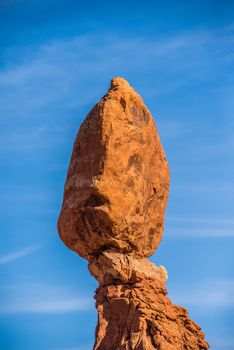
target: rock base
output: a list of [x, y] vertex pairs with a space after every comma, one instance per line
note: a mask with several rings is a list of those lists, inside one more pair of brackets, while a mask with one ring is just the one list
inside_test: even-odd
[[167, 291], [165, 287], [165, 282], [167, 277], [166, 270], [162, 267], [157, 267], [146, 259], [139, 259], [132, 256], [123, 254], [116, 252], [106, 252], [94, 263], [90, 263], [89, 268], [91, 272], [99, 281], [100, 285], [96, 292], [95, 298], [98, 315], [98, 323], [96, 331], [96, 341], [93, 350], [153, 350], [157, 349], [162, 350], [206, 350], [210, 347], [204, 339], [205, 336], [200, 327], [193, 321], [189, 319], [187, 310], [179, 306], [173, 305], [167, 296]]

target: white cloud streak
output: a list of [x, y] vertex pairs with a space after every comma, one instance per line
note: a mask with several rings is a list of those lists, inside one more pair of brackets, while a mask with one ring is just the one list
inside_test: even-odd
[[[184, 89], [190, 80], [197, 81], [208, 81], [213, 80], [214, 64], [223, 60], [232, 49], [232, 41], [234, 36], [232, 27], [218, 29], [186, 32], [170, 37], [158, 37], [150, 40], [144, 37], [138, 38], [126, 38], [119, 36], [108, 35], [100, 37], [96, 35], [85, 35], [67, 40], [53, 41], [33, 49], [33, 53], [28, 49], [21, 52], [16, 48], [18, 54], [12, 57], [24, 56], [22, 60], [11, 62], [10, 66], [0, 71], [0, 90], [1, 122], [4, 132], [1, 138], [1, 152], [10, 151], [25, 153], [33, 153], [35, 159], [35, 151], [41, 152], [48, 147], [66, 141], [66, 134], [64, 128], [68, 126], [71, 120], [68, 116], [65, 120], [63, 115], [69, 116], [73, 111], [92, 103], [100, 97], [98, 89], [114, 75], [123, 75], [128, 79], [136, 76], [135, 71], [140, 72], [139, 78], [139, 86], [145, 87], [140, 76], [150, 74], [158, 77], [153, 86], [148, 86], [147, 91], [143, 96], [153, 99], [161, 95]], [[185, 125], [172, 120], [160, 122], [165, 138], [172, 138], [177, 137], [191, 129], [191, 125]], [[170, 79], [165, 79], [169, 73], [171, 71]], [[207, 59], [212, 53], [212, 61]], [[93, 96], [92, 101], [89, 96]], [[59, 118], [62, 113], [63, 118]]]
[[188, 192], [194, 194], [198, 193], [198, 195], [201, 195], [202, 193], [206, 193], [208, 192], [210, 196], [213, 193], [215, 195], [219, 194], [219, 196], [223, 194], [227, 196], [227, 192], [231, 192], [232, 193], [234, 192], [234, 188], [233, 183], [223, 185], [221, 184], [214, 185], [212, 186], [204, 184], [203, 186], [199, 186], [193, 183], [189, 184], [191, 185], [184, 186], [186, 185], [181, 186], [177, 186], [173, 189], [178, 193], [183, 193]]
[[39, 245], [34, 245], [30, 246], [12, 253], [6, 255], [0, 256], [0, 264], [5, 264], [14, 261], [32, 254], [37, 251], [41, 248]]
[[165, 231], [168, 237], [173, 238], [181, 237], [186, 238], [215, 238], [213, 237], [220, 238], [229, 238], [234, 237], [234, 228], [229, 229], [225, 228], [207, 228], [201, 227], [194, 229], [196, 228], [180, 228], [166, 227]]
[[[47, 104], [58, 102], [65, 99], [67, 103], [76, 105], [88, 100], [86, 96], [90, 96], [90, 88], [94, 88], [89, 83], [91, 76], [94, 83], [103, 72], [103, 66], [105, 65], [105, 76], [110, 78], [111, 74], [128, 72], [141, 66], [142, 71], [152, 70], [156, 73], [163, 68], [168, 70], [174, 62], [173, 72], [185, 71], [187, 75], [199, 78], [210, 80], [210, 74], [206, 74], [212, 64], [205, 59], [209, 51], [214, 55], [213, 48], [217, 46], [217, 37], [221, 37], [220, 44], [212, 63], [218, 58], [226, 56], [226, 51], [231, 50], [230, 38], [233, 38], [232, 27], [224, 30], [196, 31], [188, 33], [181, 33], [175, 36], [165, 38], [161, 37], [150, 40], [143, 37], [127, 39], [122, 37], [108, 35], [100, 37], [93, 35], [78, 37], [65, 41], [55, 41], [38, 47], [34, 54], [23, 53], [25, 56], [24, 63], [11, 68], [3, 70], [0, 74], [0, 87], [10, 87], [3, 106], [16, 110], [19, 102], [22, 108], [22, 112], [39, 110]], [[184, 85], [186, 78], [180, 75], [174, 79], [169, 79], [173, 90]], [[171, 89], [166, 85], [155, 86], [154, 96]], [[83, 84], [84, 80], [88, 83], [89, 95]], [[10, 104], [6, 105], [12, 98], [14, 93], [14, 105]], [[195, 72], [190, 67], [196, 67]], [[199, 51], [200, 60], [197, 59]], [[150, 95], [154, 90], [149, 90]]]
[[89, 310], [93, 308], [93, 303], [91, 299], [87, 298], [71, 298], [54, 301], [52, 300], [26, 300], [18, 302], [17, 303], [13, 302], [8, 305], [1, 307], [0, 313], [5, 314], [31, 313], [43, 314], [46, 313], [64, 313], [81, 311], [85, 311]]
[[168, 222], [176, 223], [180, 223], [185, 224], [183, 223], [194, 224], [204, 224], [209, 225], [211, 224], [217, 226], [217, 225], [220, 226], [226, 225], [224, 226], [230, 225], [234, 226], [234, 220], [229, 218], [225, 219], [225, 218], [220, 219], [214, 218], [207, 218], [189, 217], [167, 217], [166, 220]]
[[207, 281], [202, 283], [186, 285], [183, 285], [182, 288], [177, 286], [170, 287], [170, 295], [168, 296], [172, 298], [173, 303], [179, 304], [188, 307], [195, 307], [197, 306], [201, 308], [200, 310], [208, 310], [214, 311], [227, 309], [234, 309], [234, 280], [221, 280], [219, 281]]
[[168, 216], [170, 217], [166, 217], [165, 224], [165, 231], [168, 238], [175, 238], [179, 237], [188, 238], [215, 238], [213, 237], [220, 238], [230, 238], [234, 237], [234, 220], [230, 219], [205, 218], [179, 217], [172, 217]]
[[27, 283], [28, 284], [11, 285], [1, 286], [1, 294], [6, 296], [4, 301], [1, 299], [0, 306], [0, 314], [6, 315], [23, 313], [48, 314], [75, 312], [87, 311], [94, 308], [94, 302], [92, 298], [86, 295], [78, 295], [76, 291], [69, 289], [56, 286], [42, 285], [41, 284]]

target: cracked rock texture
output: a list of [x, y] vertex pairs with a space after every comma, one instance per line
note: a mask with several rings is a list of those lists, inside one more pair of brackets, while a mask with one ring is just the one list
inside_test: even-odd
[[65, 186], [63, 206], [60, 216], [58, 225], [60, 236], [65, 243], [83, 257], [89, 259], [99, 254], [108, 247], [124, 252], [142, 256], [151, 256], [158, 246], [162, 236], [164, 216], [169, 190], [169, 169], [153, 119], [140, 96], [129, 86], [128, 82], [120, 78], [112, 79], [111, 87], [107, 93], [90, 112], [80, 127], [74, 146]]
[[165, 212], [169, 191], [169, 167], [153, 119], [140, 96], [130, 86], [127, 81], [121, 78], [114, 78], [107, 93], [90, 112], [82, 124], [75, 141], [64, 190], [64, 199], [58, 222], [58, 231], [61, 238], [67, 246], [89, 261], [89, 270], [99, 283], [95, 296], [98, 313], [98, 321], [94, 350], [173, 350], [191, 350], [208, 349], [208, 344], [204, 339], [204, 334], [196, 323], [189, 319], [187, 311], [183, 308], [172, 304], [166, 296], [167, 292], [165, 285], [167, 274], [165, 267], [155, 265], [146, 258], [154, 253], [162, 238]]

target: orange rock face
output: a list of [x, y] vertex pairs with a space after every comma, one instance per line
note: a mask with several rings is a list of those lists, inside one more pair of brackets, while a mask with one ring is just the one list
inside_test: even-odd
[[81, 126], [76, 138], [66, 181], [62, 208], [58, 222], [58, 231], [61, 238], [67, 246], [89, 261], [89, 270], [99, 283], [95, 298], [98, 312], [98, 321], [94, 350], [207, 350], [209, 346], [199, 326], [189, 319], [187, 311], [183, 308], [172, 304], [166, 293], [165, 284], [167, 277], [166, 269], [149, 262], [147, 257], [153, 254], [160, 242], [163, 232], [164, 217], [169, 190], [169, 168], [153, 119], [140, 96], [131, 87], [123, 78], [114, 78], [107, 93], [90, 112]]
[[151, 256], [158, 246], [162, 236], [164, 217], [169, 190], [169, 170], [166, 158], [153, 120], [141, 97], [131, 88], [127, 81], [121, 78], [116, 78], [112, 80], [110, 89], [91, 111], [82, 124], [76, 138], [65, 186], [63, 205], [58, 224], [58, 228], [60, 236], [67, 246], [83, 257], [90, 260], [108, 247], [123, 252], [130, 252], [140, 256]]

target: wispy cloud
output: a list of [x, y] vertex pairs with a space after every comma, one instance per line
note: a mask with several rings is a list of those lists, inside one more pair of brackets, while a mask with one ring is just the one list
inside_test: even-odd
[[[148, 75], [158, 77], [153, 83], [149, 81], [144, 96], [148, 99], [155, 99], [162, 95], [169, 95], [185, 89], [188, 83], [195, 82], [210, 82], [214, 78], [213, 74], [217, 71], [216, 64], [223, 62], [228, 63], [227, 54], [233, 51], [232, 41], [234, 36], [232, 27], [216, 29], [184, 32], [168, 37], [160, 36], [150, 39], [145, 37], [127, 38], [116, 35], [102, 35], [101, 40], [98, 35], [86, 35], [72, 38], [68, 40], [55, 40], [39, 46], [20, 50], [19, 47], [11, 48], [11, 53], [18, 52], [10, 57], [6, 56], [6, 62], [10, 61], [0, 72], [0, 77], [1, 141], [0, 153], [11, 152], [32, 155], [32, 159], [37, 159], [36, 154], [44, 154], [48, 148], [63, 147], [74, 136], [69, 128], [75, 122], [78, 127], [83, 115], [96, 100], [101, 97], [100, 92], [104, 82], [108, 85], [110, 77], [117, 75], [122, 75], [134, 83], [135, 88], [144, 89], [145, 85], [143, 77]], [[159, 124], [165, 139], [173, 139], [177, 136], [185, 135], [191, 129], [191, 125], [165, 118]], [[17, 157], [8, 157], [8, 162], [12, 158], [17, 163]], [[167, 79], [169, 73], [171, 79]]]
[[[144, 76], [153, 75], [158, 78], [153, 83], [149, 82], [144, 95], [147, 99], [152, 99], [186, 89], [187, 83], [199, 81], [212, 81], [215, 66], [219, 62], [227, 61], [227, 53], [233, 51], [232, 41], [234, 36], [232, 27], [216, 29], [184, 32], [168, 37], [160, 36], [150, 39], [145, 37], [127, 38], [116, 35], [102, 35], [101, 41], [99, 35], [86, 35], [72, 38], [68, 40], [55, 40], [36, 47], [24, 49], [15, 48], [17, 54], [6, 55], [7, 63], [0, 72], [0, 90], [1, 128], [2, 132], [0, 152], [11, 152], [23, 154], [31, 154], [33, 159], [37, 159], [36, 154], [44, 154], [48, 148], [64, 146], [72, 132], [69, 128], [75, 119], [77, 127], [84, 115], [78, 113], [85, 113], [96, 100], [101, 97], [100, 93], [104, 81], [107, 85], [111, 76], [122, 75], [134, 82], [134, 86], [144, 89]], [[165, 139], [174, 139], [175, 135], [179, 136], [184, 135], [191, 129], [191, 125], [164, 118], [159, 124]], [[17, 157], [7, 157], [13, 159], [17, 162]], [[10, 50], [14, 54], [14, 47]], [[171, 79], [167, 79], [169, 73]]]
[[212, 193], [216, 196], [218, 192], [220, 197], [221, 194], [222, 196], [222, 192], [226, 197], [227, 193], [228, 192], [229, 192], [233, 193], [234, 189], [233, 183], [227, 184], [221, 185], [223, 184], [212, 185], [214, 186], [207, 185], [205, 184], [200, 186], [193, 183], [189, 184], [191, 185], [176, 186], [173, 191], [177, 191], [179, 193], [183, 193], [187, 192], [192, 193], [198, 193], [199, 195], [203, 193], [209, 193], [210, 196]]
[[33, 301], [27, 300], [15, 303], [13, 302], [9, 305], [2, 306], [0, 313], [5, 314], [29, 313], [62, 313], [82, 311], [86, 311], [92, 309], [93, 305], [92, 300], [87, 298], [71, 298], [56, 301], [50, 300]]
[[69, 125], [63, 126], [54, 125], [52, 126], [44, 124], [46, 123], [41, 123], [37, 124], [34, 128], [28, 128], [22, 132], [17, 131], [17, 128], [20, 128], [20, 124], [16, 122], [15, 128], [7, 130], [5, 134], [1, 136], [0, 147], [4, 147], [8, 151], [17, 151], [23, 152], [29, 150], [32, 152], [38, 151], [41, 152], [49, 146], [54, 148], [59, 140], [60, 144], [64, 143], [65, 139], [64, 135], [69, 129]]
[[201, 311], [209, 309], [215, 311], [222, 309], [234, 309], [234, 280], [220, 280], [218, 281], [207, 281], [202, 283], [192, 284], [180, 286], [171, 286], [170, 289], [170, 295], [169, 295], [174, 303], [186, 306], [193, 307], [199, 306]]
[[1, 256], [0, 257], [0, 264], [5, 264], [14, 261], [32, 254], [33, 253], [37, 251], [41, 248], [39, 245], [33, 245], [28, 247], [27, 247], [17, 251]]
[[167, 217], [167, 222], [177, 223], [184, 224], [184, 223], [189, 224], [202, 224], [209, 225], [211, 224], [217, 226], [223, 226], [232, 225], [234, 228], [234, 220], [229, 218], [224, 218], [220, 219], [214, 218], [208, 218], [190, 217]]
[[225, 228], [206, 228], [202, 227], [194, 228], [180, 228], [166, 227], [165, 231], [169, 239], [170, 238], [175, 238], [179, 237], [188, 238], [215, 238], [213, 237], [220, 238], [230, 238], [234, 237], [234, 228], [229, 229]]
[[167, 216], [165, 222], [165, 230], [168, 238], [175, 238], [179, 237], [188, 238], [215, 238], [213, 237], [220, 238], [230, 238], [234, 237], [234, 220], [227, 218], [228, 219], [222, 218], [218, 219], [217, 217], [213, 218], [183, 217], [173, 217]]
[[42, 313], [63, 313], [83, 311], [87, 311], [94, 308], [94, 302], [90, 296], [78, 295], [76, 291], [73, 290], [55, 286], [49, 286], [31, 283], [27, 283], [27, 284], [11, 285], [2, 286], [1, 294], [6, 295], [5, 301], [1, 300], [0, 314], [34, 313], [39, 314]]

